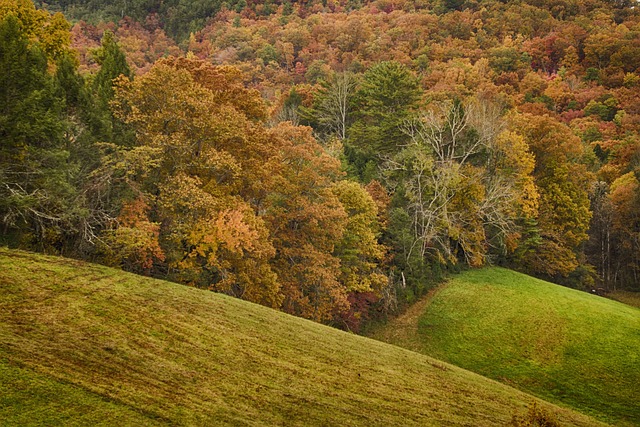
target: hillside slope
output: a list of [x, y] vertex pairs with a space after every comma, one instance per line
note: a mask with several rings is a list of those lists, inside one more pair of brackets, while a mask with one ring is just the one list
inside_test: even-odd
[[[130, 274], [83, 262], [0, 249], [0, 383], [5, 388], [0, 395], [0, 419], [7, 425], [115, 425], [370, 425], [506, 425], [514, 412], [521, 413], [532, 398], [526, 394], [458, 368], [409, 351], [363, 337], [356, 336], [229, 297]], [[543, 403], [567, 425], [586, 426], [599, 425], [596, 421], [571, 411]]]
[[554, 402], [561, 403], [606, 420], [624, 425], [640, 425], [640, 310], [614, 301], [555, 285], [504, 269], [489, 268], [466, 272], [456, 277], [430, 297], [405, 315], [371, 334], [376, 338], [438, 358], [517, 387]]

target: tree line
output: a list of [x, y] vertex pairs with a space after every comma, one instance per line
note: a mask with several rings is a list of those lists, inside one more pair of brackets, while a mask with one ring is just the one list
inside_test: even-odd
[[[448, 271], [491, 263], [508, 266], [575, 287], [638, 287], [638, 149], [636, 85], [640, 79], [624, 62], [622, 82], [610, 81], [615, 55], [636, 45], [638, 23], [627, 16], [625, 39], [594, 74], [585, 49], [575, 56], [570, 45], [563, 45], [562, 56], [553, 57], [554, 43], [540, 39], [546, 53], [524, 56], [519, 49], [539, 40], [509, 38], [474, 62], [451, 59], [446, 64], [431, 54], [404, 61], [397, 57], [358, 62], [355, 56], [298, 65], [311, 40], [289, 60], [265, 63], [278, 72], [259, 79], [247, 67], [254, 59], [232, 58], [221, 66], [194, 47], [185, 54], [157, 58], [135, 74], [118, 39], [120, 27], [101, 28], [99, 45], [76, 49], [80, 35], [92, 26], [72, 26], [61, 14], [45, 12], [26, 0], [2, 0], [0, 7], [0, 139], [0, 212], [3, 244], [86, 259], [239, 297], [304, 317], [354, 330], [370, 319], [387, 315], [420, 297]], [[293, 19], [297, 6], [288, 11], [281, 5], [273, 14], [256, 20], [250, 31], [278, 22], [285, 29], [292, 22], [312, 28], [313, 16]], [[238, 12], [220, 12], [217, 36], [238, 30]], [[388, 16], [419, 16], [389, 11]], [[621, 10], [609, 8], [612, 17]]]

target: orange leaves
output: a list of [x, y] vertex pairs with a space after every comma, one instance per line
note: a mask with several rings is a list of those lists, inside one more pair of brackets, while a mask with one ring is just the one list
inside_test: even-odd
[[108, 255], [108, 260], [112, 263], [123, 266], [130, 270], [145, 272], [149, 271], [155, 262], [161, 262], [165, 260], [165, 255], [159, 243], [160, 227], [158, 223], [150, 221], [148, 217], [149, 207], [141, 197], [124, 203], [117, 221], [119, 223], [118, 227], [108, 232], [105, 237], [106, 247], [104, 248]]
[[[375, 268], [384, 254], [383, 248], [377, 244], [377, 210], [371, 197], [356, 184], [341, 183], [346, 190], [355, 184], [356, 192], [339, 192], [346, 198], [343, 204], [333, 191], [333, 183], [342, 176], [339, 161], [328, 155], [312, 136], [311, 129], [284, 123], [268, 130], [259, 120], [266, 114], [258, 94], [243, 87], [241, 74], [234, 68], [218, 67], [193, 59], [169, 59], [160, 61], [145, 75], [131, 82], [122, 78], [116, 86], [116, 114], [136, 129], [139, 145], [153, 149], [158, 159], [151, 171], [130, 187], [141, 190], [159, 227], [159, 240], [166, 255], [165, 263], [174, 279], [284, 309], [294, 314], [323, 321], [348, 308], [347, 292], [358, 290], [380, 290], [387, 278]], [[347, 233], [351, 236], [342, 249], [358, 251], [358, 260], [349, 261], [343, 252], [335, 253], [337, 244]], [[134, 204], [122, 213], [127, 217], [141, 212]], [[356, 210], [347, 215], [346, 206]]]
[[384, 229], [387, 225], [389, 220], [388, 217], [388, 210], [391, 202], [391, 198], [385, 189], [380, 182], [376, 180], [372, 180], [370, 183], [365, 186], [365, 189], [369, 194], [372, 198], [376, 206], [378, 214], [378, 220], [380, 227]]
[[[128, 177], [129, 190], [147, 202], [148, 206], [131, 203], [122, 211], [123, 219], [117, 232], [143, 213], [154, 219], [152, 231], [164, 255], [150, 260], [160, 262], [174, 280], [225, 293], [288, 311], [293, 314], [324, 322], [349, 309], [348, 294], [356, 292], [380, 292], [389, 282], [380, 267], [387, 250], [378, 243], [379, 222], [377, 204], [365, 189], [356, 183], [343, 181], [339, 160], [327, 154], [313, 137], [311, 129], [283, 122], [269, 129], [260, 121], [266, 111], [256, 92], [245, 89], [240, 71], [227, 67], [216, 67], [196, 59], [172, 58], [160, 61], [145, 75], [132, 82], [121, 78], [116, 85], [115, 113], [136, 130], [139, 147], [126, 151], [133, 154], [145, 147], [155, 162], [142, 174], [127, 175], [122, 166], [116, 169]], [[385, 209], [390, 201], [381, 186], [371, 184], [371, 191], [377, 194], [378, 203]], [[113, 156], [111, 165], [119, 164], [117, 156]]]
[[[230, 268], [233, 264], [224, 262], [225, 256], [236, 257], [252, 257], [264, 260], [269, 259], [274, 253], [274, 249], [266, 238], [267, 232], [261, 220], [255, 217], [249, 208], [241, 204], [234, 209], [229, 209], [219, 212], [212, 217], [201, 219], [189, 225], [187, 233], [180, 236], [182, 241], [192, 248], [184, 255], [188, 258], [206, 258], [210, 264], [217, 264], [221, 267]], [[180, 261], [183, 267], [187, 266], [184, 262], [186, 258]]]
[[214, 223], [217, 231], [217, 239], [224, 244], [233, 252], [238, 252], [242, 247], [249, 251], [253, 250], [253, 241], [258, 238], [258, 233], [250, 228], [244, 221], [243, 213], [236, 210], [226, 210], [220, 213]]
[[121, 78], [116, 86], [115, 110], [117, 115], [136, 129], [138, 145], [155, 149], [158, 160], [151, 172], [134, 185], [143, 191], [159, 224], [160, 241], [166, 254], [166, 263], [175, 280], [220, 291], [277, 307], [280, 303], [279, 286], [269, 263], [275, 252], [265, 224], [250, 204], [255, 198], [243, 199], [256, 193], [250, 189], [249, 169], [261, 166], [255, 159], [262, 158], [263, 163], [271, 164], [264, 152], [258, 150], [264, 130], [250, 120], [261, 116], [262, 102], [254, 92], [244, 89], [239, 71], [231, 68], [211, 66], [201, 61], [186, 59], [166, 59], [159, 62], [145, 75], [132, 82]]
[[[274, 249], [268, 239], [268, 232], [262, 220], [257, 217], [249, 205], [238, 197], [228, 193], [226, 188], [210, 181], [205, 185], [200, 177], [179, 173], [159, 187], [160, 193], [157, 200], [158, 214], [163, 218], [166, 225], [166, 242], [176, 251], [169, 261], [182, 270], [180, 277], [189, 277], [188, 281], [194, 284], [229, 291], [230, 287], [227, 283], [239, 268], [244, 268], [245, 262], [244, 258], [252, 259], [257, 268], [266, 263], [274, 255]], [[203, 269], [215, 269], [220, 277], [214, 278], [214, 283], [200, 282], [206, 278], [202, 276]]]
[[215, 192], [215, 186], [203, 186], [199, 179], [178, 174], [175, 180], [162, 187], [159, 201], [160, 213], [165, 220], [165, 243], [172, 250], [171, 265], [177, 269], [176, 278], [191, 284], [234, 295], [275, 307], [280, 305], [279, 286], [268, 262], [274, 255], [275, 251], [269, 239], [269, 233], [264, 223], [247, 203], [235, 196]]
[[630, 172], [623, 175], [614, 181], [611, 186], [610, 200], [613, 204], [614, 208], [613, 224], [614, 228], [623, 233], [631, 234], [634, 225], [640, 215], [637, 209], [638, 203], [638, 194], [640, 194], [640, 185], [634, 173]]
[[243, 82], [244, 75], [238, 68], [227, 66], [215, 66], [207, 62], [194, 59], [173, 57], [160, 60], [157, 64], [162, 64], [177, 70], [187, 70], [195, 82], [213, 94], [215, 104], [224, 105], [230, 105], [244, 114], [247, 118], [260, 120], [266, 118], [266, 107], [258, 91], [246, 88]]
[[338, 161], [327, 155], [312, 137], [309, 129], [283, 123], [270, 131], [277, 147], [281, 165], [275, 180], [275, 186], [267, 197], [265, 220], [272, 234], [274, 245], [277, 250], [273, 265], [283, 289], [284, 298], [283, 309], [291, 313], [320, 321], [331, 318], [334, 311], [348, 308], [347, 289], [339, 280], [340, 272], [340, 260], [333, 254], [335, 246], [343, 236], [347, 216], [340, 202], [331, 189], [332, 181], [341, 175]]

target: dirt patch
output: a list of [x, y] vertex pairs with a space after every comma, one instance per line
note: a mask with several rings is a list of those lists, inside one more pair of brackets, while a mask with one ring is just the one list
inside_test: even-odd
[[418, 336], [418, 326], [420, 317], [424, 314], [436, 295], [450, 283], [446, 282], [431, 290], [424, 296], [408, 308], [405, 312], [394, 318], [388, 321], [386, 325], [373, 331], [368, 335], [372, 338], [395, 345], [399, 345], [413, 351], [419, 351], [421, 348], [421, 342]]

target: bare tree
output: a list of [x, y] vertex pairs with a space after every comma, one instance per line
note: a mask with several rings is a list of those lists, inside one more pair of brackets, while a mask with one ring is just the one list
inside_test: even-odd
[[317, 103], [311, 113], [324, 133], [330, 136], [336, 136], [343, 140], [347, 138], [347, 131], [351, 110], [351, 98], [355, 92], [357, 80], [355, 76], [348, 72], [341, 72], [334, 75], [324, 86], [317, 98]]
[[458, 102], [435, 105], [417, 117], [404, 123], [403, 130], [410, 138], [410, 142], [400, 154], [386, 162], [387, 177], [402, 176], [403, 186], [408, 203], [406, 207], [411, 217], [414, 239], [408, 257], [418, 250], [422, 256], [433, 255], [442, 261], [455, 262], [460, 251], [469, 265], [478, 265], [484, 263], [488, 248], [504, 250], [507, 237], [517, 231], [515, 202], [518, 190], [514, 178], [498, 168], [501, 147], [495, 142], [505, 127], [499, 106], [485, 101], [474, 100], [465, 107]]

